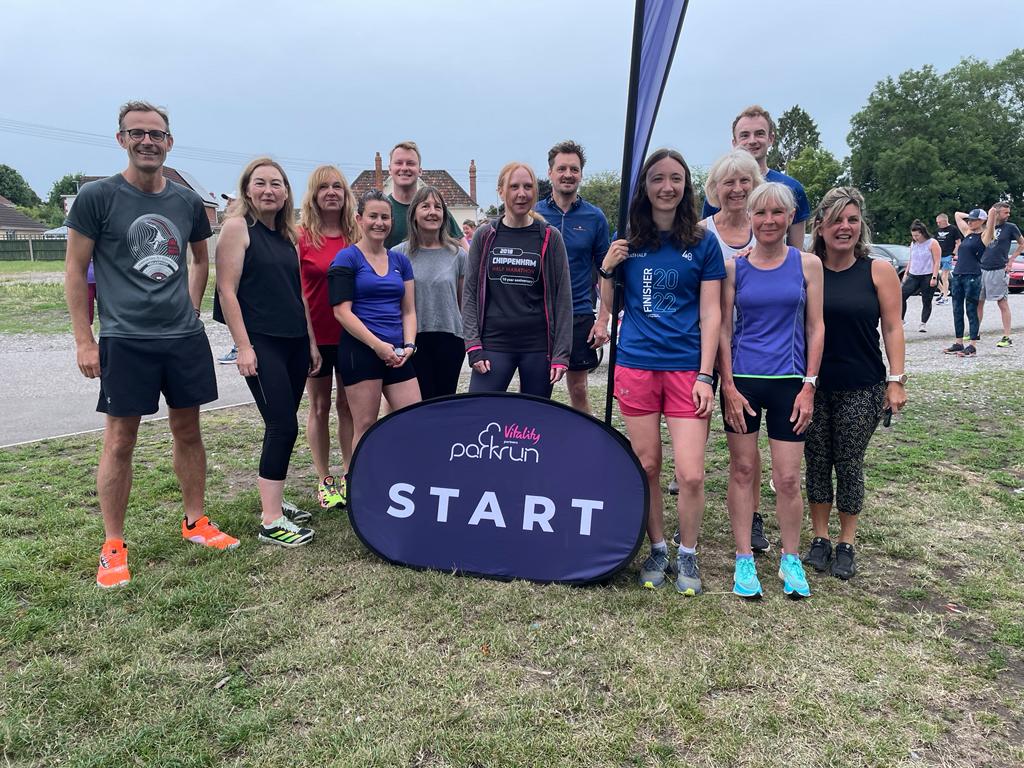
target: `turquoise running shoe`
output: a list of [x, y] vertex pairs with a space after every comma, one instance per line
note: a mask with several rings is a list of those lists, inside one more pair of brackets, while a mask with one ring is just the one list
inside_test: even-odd
[[798, 555], [794, 554], [784, 554], [781, 560], [778, 576], [784, 583], [784, 593], [794, 599], [809, 597], [811, 593], [802, 564]]
[[758, 599], [762, 597], [762, 587], [757, 575], [755, 563], [753, 557], [736, 558], [733, 593], [745, 599]]

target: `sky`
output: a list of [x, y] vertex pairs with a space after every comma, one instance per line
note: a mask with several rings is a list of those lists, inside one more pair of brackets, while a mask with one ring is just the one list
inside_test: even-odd
[[[446, 168], [467, 190], [470, 159], [478, 167], [478, 202], [485, 207], [494, 201], [498, 170], [509, 160], [527, 161], [543, 173], [549, 146], [565, 138], [578, 140], [588, 152], [585, 173], [621, 169], [633, 0], [377, 0], [371, 3], [352, 0], [178, 0], [160, 3], [0, 0], [0, 73], [0, 162], [16, 168], [42, 198], [64, 174], [110, 175], [123, 169], [127, 160], [114, 139], [119, 104], [138, 97], [168, 107], [175, 143], [167, 164], [188, 172], [212, 193], [233, 192], [246, 160], [264, 153], [281, 160], [299, 197], [311, 169], [324, 161], [338, 164], [350, 180], [399, 141], [412, 138], [422, 147], [424, 168]], [[729, 149], [731, 120], [745, 106], [758, 102], [777, 117], [797, 103], [818, 123], [824, 147], [845, 158], [850, 117], [864, 106], [877, 81], [929, 64], [944, 72], [968, 55], [993, 63], [1024, 43], [1024, 0], [989, 0], [972, 28], [961, 22], [966, 6], [953, 0], [691, 0], [650, 146], [677, 147], [692, 165], [707, 166]]]

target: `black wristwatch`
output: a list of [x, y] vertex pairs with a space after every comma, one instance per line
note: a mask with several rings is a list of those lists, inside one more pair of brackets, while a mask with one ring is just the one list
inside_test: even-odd
[[712, 375], [704, 373], [698, 373], [696, 377], [696, 381], [707, 384], [713, 386], [714, 380]]
[[406, 343], [404, 344], [403, 345], [403, 349], [410, 349], [414, 354], [417, 350], [416, 344], [412, 343]]
[[600, 276], [606, 279], [614, 279], [614, 273], [612, 272], [606, 271], [603, 267], [599, 266], [598, 268], [598, 272]]

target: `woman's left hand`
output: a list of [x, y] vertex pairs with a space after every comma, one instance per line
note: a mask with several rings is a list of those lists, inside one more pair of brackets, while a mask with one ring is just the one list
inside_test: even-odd
[[[398, 362], [392, 367], [399, 368], [403, 366], [413, 354], [413, 350], [409, 348], [396, 348], [396, 354], [398, 357]], [[398, 354], [398, 349], [403, 349], [402, 354]]]
[[707, 418], [712, 414], [714, 402], [714, 393], [711, 385], [697, 380], [692, 387], [692, 399], [696, 408], [695, 415], [699, 418]]
[[313, 376], [318, 373], [322, 364], [322, 360], [318, 346], [314, 343], [310, 343], [310, 361], [309, 365], [308, 376]]
[[907, 399], [906, 389], [904, 385], [898, 382], [891, 382], [887, 384], [884, 408], [889, 409], [891, 408], [894, 413], [898, 413], [906, 405]]
[[790, 417], [790, 421], [794, 424], [793, 430], [795, 434], [802, 434], [807, 428], [811, 422], [813, 416], [814, 406], [814, 398], [815, 390], [813, 386], [809, 384], [805, 384], [797, 396], [794, 402], [793, 410]]
[[550, 368], [550, 383], [553, 385], [561, 380], [566, 370], [565, 366], [558, 366], [552, 365]]

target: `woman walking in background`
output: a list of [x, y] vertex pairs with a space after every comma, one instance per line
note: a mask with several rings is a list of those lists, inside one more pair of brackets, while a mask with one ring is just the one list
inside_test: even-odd
[[[807, 431], [804, 448], [807, 491], [814, 537], [803, 561], [820, 573], [830, 569], [833, 576], [849, 580], [856, 572], [854, 542], [864, 499], [864, 455], [885, 409], [898, 411], [906, 404], [905, 343], [901, 320], [900, 281], [893, 267], [884, 260], [870, 258], [870, 236], [864, 217], [864, 201], [859, 189], [839, 186], [826, 193], [813, 219], [812, 248], [824, 266], [823, 286], [824, 348], [814, 402], [814, 417]], [[840, 543], [833, 549], [828, 527], [834, 503], [839, 511]], [[879, 324], [889, 364], [888, 376], [883, 363], [879, 340]]]
[[932, 298], [937, 285], [941, 259], [941, 250], [937, 241], [932, 238], [923, 222], [916, 220], [911, 225], [912, 241], [910, 245], [911, 255], [902, 283], [902, 317], [905, 317], [908, 298], [919, 291], [922, 298], [922, 308], [919, 332], [926, 332], [926, 326], [932, 311]]

